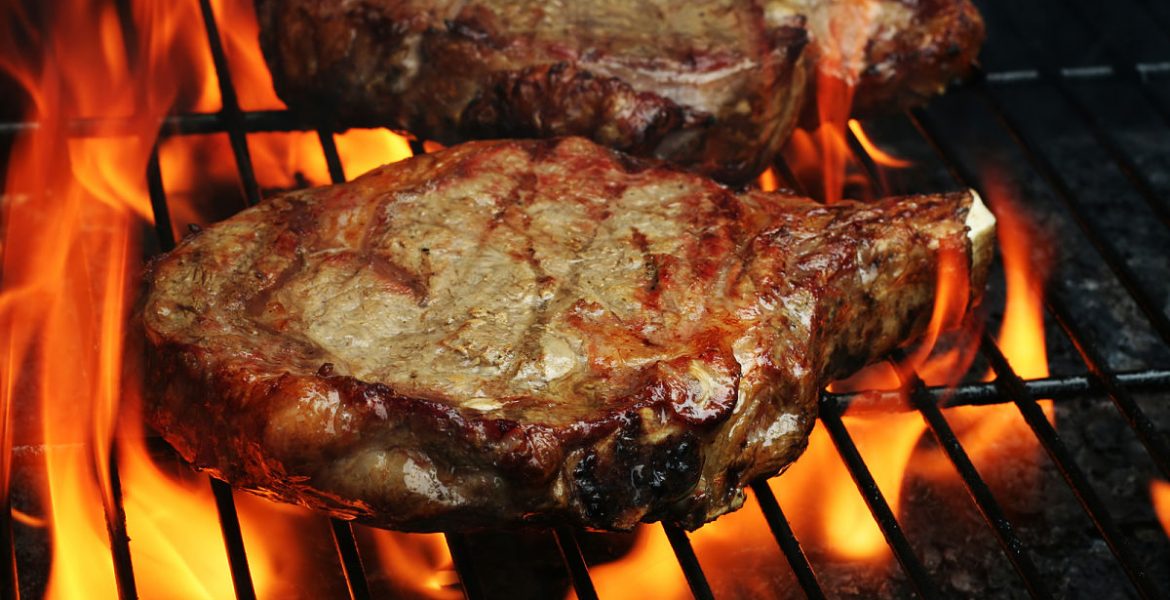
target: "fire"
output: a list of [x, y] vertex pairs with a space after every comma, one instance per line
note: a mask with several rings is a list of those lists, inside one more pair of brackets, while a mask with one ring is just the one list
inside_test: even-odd
[[[134, 377], [123, 381], [123, 373], [141, 374], [139, 365], [122, 366], [132, 283], [142, 269], [139, 233], [153, 219], [144, 174], [161, 117], [184, 97], [199, 110], [217, 110], [219, 99], [204, 36], [196, 3], [136, 2], [132, 8], [134, 32], [124, 31], [113, 4], [80, 1], [58, 12], [45, 31], [2, 36], [0, 67], [24, 84], [33, 101], [28, 117], [40, 126], [16, 141], [4, 190], [4, 276], [0, 296], [0, 338], [7, 368], [0, 370], [0, 395], [7, 428], [14, 406], [40, 406], [45, 469], [44, 518], [29, 516], [27, 522], [40, 522], [52, 533], [52, 564], [46, 596], [53, 598], [115, 597], [119, 585], [132, 585], [145, 597], [227, 597], [233, 590], [216, 511], [205, 477], [177, 476], [157, 467], [144, 443]], [[285, 512], [258, 500], [239, 503], [255, 588], [262, 598], [294, 586], [302, 569], [297, 530]], [[316, 136], [255, 135], [251, 142], [258, 174], [273, 186], [298, 185], [294, 173], [313, 183], [328, 181]], [[201, 136], [194, 143], [164, 142], [160, 159], [167, 189], [194, 189], [198, 181], [235, 179], [228, 147], [215, 136]], [[404, 139], [386, 131], [354, 131], [337, 137], [338, 150], [352, 175], [380, 160], [394, 160], [410, 153]], [[116, 581], [103, 506], [111, 511], [115, 501], [108, 466], [117, 462], [136, 581]], [[244, 44], [240, 27], [223, 27], [228, 55], [262, 67], [255, 41], [255, 19], [242, 3], [216, 4], [217, 15], [252, 25], [253, 36]], [[73, 118], [132, 119], [129, 129], [89, 138], [69, 138], [66, 130]], [[22, 49], [8, 46], [13, 40], [36, 33], [53, 61], [21, 62]], [[244, 106], [271, 107], [271, 81], [259, 86], [237, 81]], [[26, 27], [28, 20], [6, 13], [3, 23]], [[176, 222], [207, 222], [194, 212]], [[195, 92], [188, 88], [192, 75], [204, 85]], [[12, 432], [6, 432], [4, 453], [8, 456]], [[123, 52], [125, 38], [138, 53]], [[115, 457], [112, 439], [119, 438]]]
[[[638, 600], [651, 595], [658, 598], [684, 598], [690, 596], [683, 574], [664, 531], [658, 525], [642, 525], [637, 528], [634, 544], [622, 560], [593, 567], [589, 570], [599, 597], [621, 600]], [[570, 598], [576, 598], [575, 591], [570, 591]]]
[[759, 176], [757, 184], [762, 191], [769, 192], [777, 190], [779, 186], [777, 177], [773, 168], [769, 168]]
[[1151, 480], [1150, 489], [1151, 500], [1158, 518], [1164, 531], [1170, 536], [1170, 483], [1157, 479]]
[[[781, 477], [768, 481], [799, 539], [808, 546], [824, 548], [841, 560], [874, 561], [887, 559], [891, 551], [822, 424], [816, 424], [806, 451]], [[927, 384], [953, 386], [970, 367], [977, 337], [961, 319], [968, 311], [968, 275], [961, 254], [943, 251], [940, 258], [936, 304], [923, 344], [900, 364], [879, 363], [829, 387], [831, 391], [895, 390], [903, 407], [908, 403], [900, 372], [916, 371]], [[1015, 208], [1013, 193], [992, 176], [985, 195], [996, 210], [1006, 278], [1007, 302], [999, 342], [1012, 367], [1026, 379], [1048, 375], [1044, 340], [1042, 290], [1046, 269], [1029, 256], [1036, 234]], [[883, 412], [868, 409], [862, 415], [851, 409], [842, 419], [885, 498], [896, 514], [901, 504], [901, 488], [906, 477], [925, 477], [938, 482], [955, 480], [954, 469], [940, 449], [919, 446], [927, 425], [916, 412]], [[980, 472], [993, 472], [997, 458], [1003, 457], [1005, 439], [1017, 443], [1005, 447], [1016, 452], [1022, 439], [1026, 450], [1036, 450], [1036, 442], [1012, 405], [949, 408], [943, 412]], [[625, 586], [663, 585], [663, 597], [685, 596], [685, 583], [666, 540], [654, 543], [643, 533], [633, 551], [618, 563], [592, 568], [599, 591], [623, 581]], [[749, 507], [693, 532], [691, 538], [700, 561], [711, 572], [740, 568], [734, 549], [748, 547], [762, 553], [775, 546], [759, 515], [752, 516]], [[1158, 483], [1156, 494], [1166, 494], [1161, 510], [1170, 515], [1170, 485]], [[946, 333], [958, 329], [968, 335], [953, 341]], [[1051, 419], [1051, 402], [1041, 402]], [[873, 406], [868, 400], [853, 406]]]
[[365, 530], [372, 536], [382, 570], [394, 584], [399, 594], [438, 600], [459, 598], [463, 596], [448, 547], [442, 534], [417, 534], [396, 532], [371, 528]]
[[[0, 337], [5, 368], [0, 371], [0, 404], [7, 429], [14, 406], [34, 403], [41, 408], [46, 482], [44, 518], [25, 514], [25, 522], [42, 522], [53, 534], [49, 598], [111, 597], [117, 592], [104, 512], [115, 500], [107, 466], [113, 458], [120, 471], [137, 586], [142, 596], [230, 596], [232, 587], [214, 506], [204, 477], [178, 477], [159, 468], [142, 440], [133, 381], [123, 381], [124, 329], [142, 251], [140, 233], [153, 217], [143, 177], [161, 118], [175, 106], [202, 111], [220, 110], [221, 98], [196, 3], [134, 2], [132, 9], [135, 33], [124, 31], [113, 4], [80, 0], [56, 13], [50, 29], [40, 34], [52, 60], [26, 63], [13, 35], [0, 36], [0, 66], [25, 86], [33, 100], [30, 116], [40, 127], [17, 140], [3, 192], [3, 284], [0, 288]], [[802, 539], [823, 545], [844, 559], [870, 560], [888, 555], [885, 543], [822, 426], [816, 426], [808, 451], [783, 478], [770, 482]], [[845, 137], [847, 126], [876, 164], [896, 168], [907, 164], [876, 147], [856, 121], [847, 120], [853, 87], [838, 72], [817, 74], [819, 126], [795, 134], [789, 147], [798, 179], [816, 179], [827, 201], [838, 199], [845, 184], [859, 177]], [[1015, 369], [1024, 377], [1046, 376], [1040, 275], [1028, 257], [1028, 228], [1019, 225], [1006, 192], [990, 185], [987, 193], [999, 212], [1009, 299], [999, 343]], [[238, 179], [225, 134], [169, 138], [160, 145], [161, 168], [177, 226], [224, 218], [199, 202], [218, 186]], [[240, 500], [240, 514], [258, 595], [280, 595], [303, 573], [296, 515], [256, 499]], [[910, 465], [924, 429], [920, 416], [909, 413], [877, 416], [846, 415], [845, 423], [895, 511], [906, 472], [931, 474], [931, 470]], [[685, 581], [661, 528], [643, 527], [627, 559], [591, 569], [601, 596], [686, 595]], [[372, 532], [383, 568], [404, 590], [434, 598], [458, 596], [451, 558], [442, 537]], [[283, 110], [258, 49], [256, 20], [248, 3], [213, 1], [240, 106], [247, 110]], [[247, 140], [259, 180], [270, 189], [325, 183], [330, 179], [315, 133], [254, 133]], [[385, 130], [355, 130], [334, 136], [347, 178], [410, 154], [406, 138]], [[978, 407], [946, 411], [978, 467], [990, 461], [987, 449], [1020, 421], [1010, 407]], [[965, 305], [939, 302], [925, 349], [912, 354], [906, 363], [932, 384], [951, 383], [967, 369], [963, 352], [931, 352], [935, 342], [965, 311]], [[756, 513], [744, 512], [704, 528], [691, 537], [703, 564], [718, 565], [729, 541], [772, 543]], [[91, 138], [67, 138], [69, 120], [85, 117], [121, 118], [133, 116], [129, 130]], [[938, 297], [965, 300], [963, 261], [943, 259]], [[887, 364], [836, 388], [900, 389], [897, 372]], [[1159, 481], [1150, 488], [1163, 523], [1170, 521], [1170, 486]], [[771, 169], [758, 180], [762, 190], [779, 186]], [[2, 14], [9, 28], [28, 23], [20, 14]], [[842, 48], [842, 66], [859, 50]], [[135, 55], [123, 51], [126, 36], [133, 40]]]
[[[40, 121], [40, 128], [19, 138], [13, 151], [4, 196], [5, 249], [3, 286], [0, 290], [0, 339], [10, 367], [0, 372], [4, 408], [35, 403], [40, 407], [47, 486], [43, 491], [52, 538], [52, 565], [47, 593], [50, 598], [112, 596], [116, 590], [102, 506], [112, 507], [112, 488], [106, 475], [120, 394], [122, 345], [128, 283], [137, 268], [137, 232], [149, 208], [143, 179], [133, 175], [144, 172], [159, 112], [171, 104], [176, 84], [163, 72], [155, 72], [131, 61], [122, 50], [123, 33], [113, 4], [80, 4], [57, 12], [51, 30], [41, 34], [50, 59], [39, 69], [18, 60], [19, 48], [4, 48], [3, 68], [27, 85], [34, 102], [28, 117]], [[130, 135], [68, 141], [65, 129], [71, 118], [102, 116], [120, 116], [142, 114]], [[155, 35], [175, 35], [177, 24], [161, 18], [149, 24]], [[156, 85], [139, 95], [137, 77], [150, 78]], [[159, 16], [148, 10], [136, 10], [138, 20]], [[13, 14], [2, 22], [23, 23]], [[149, 39], [139, 39], [139, 47], [149, 47]]]
[[913, 165], [913, 163], [907, 160], [896, 157], [883, 150], [871, 141], [861, 124], [857, 119], [850, 119], [848, 122], [849, 129], [854, 135], [868, 156], [877, 164], [885, 167], [896, 168], [905, 168]]

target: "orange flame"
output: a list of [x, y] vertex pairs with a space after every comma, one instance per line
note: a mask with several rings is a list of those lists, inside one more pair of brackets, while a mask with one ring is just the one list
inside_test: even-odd
[[462, 593], [449, 549], [442, 534], [412, 534], [369, 528], [364, 528], [365, 532], [372, 536], [382, 571], [391, 581], [397, 594], [436, 600], [461, 598]]
[[[31, 374], [10, 368], [0, 373], [5, 408], [17, 401], [38, 403], [42, 412], [41, 441], [45, 447], [47, 516], [53, 542], [48, 597], [88, 597], [113, 595], [115, 588], [109, 544], [100, 507], [113, 501], [107, 471], [121, 387], [122, 335], [129, 275], [138, 270], [135, 232], [150, 213], [143, 178], [156, 121], [174, 97], [177, 85], [167, 74], [131, 62], [122, 49], [123, 32], [113, 4], [81, 3], [56, 12], [51, 31], [42, 32], [47, 59], [40, 68], [6, 58], [22, 56], [15, 48], [4, 48], [3, 68], [25, 84], [33, 102], [28, 118], [40, 122], [40, 128], [16, 140], [4, 195], [5, 254], [3, 287], [0, 291], [0, 335], [9, 366], [37, 365]], [[122, 117], [142, 114], [127, 135], [67, 140], [69, 120], [85, 117]], [[157, 36], [176, 36], [178, 23], [159, 18], [148, 23]], [[159, 17], [149, 7], [138, 7], [133, 16], [140, 21]], [[137, 82], [150, 81], [154, 84], [143, 93]], [[150, 47], [150, 39], [138, 39], [138, 47]]]
[[[811, 435], [808, 448], [783, 476], [769, 481], [798, 538], [809, 545], [826, 548], [841, 559], [870, 561], [889, 558], [886, 542], [822, 425], [818, 422]], [[1048, 374], [1043, 338], [1042, 289], [1045, 269], [1030, 259], [1027, 249], [1033, 246], [1034, 233], [1013, 209], [1012, 196], [1003, 185], [990, 185], [986, 195], [998, 209], [1007, 285], [1007, 305], [999, 343], [1012, 366], [1024, 377], [1040, 377]], [[930, 385], [954, 385], [969, 368], [977, 334], [957, 346], [937, 347], [945, 332], [959, 327], [968, 310], [969, 292], [966, 264], [959, 253], [943, 251], [940, 258], [936, 304], [922, 347], [909, 355], [902, 364], [879, 363], [829, 387], [833, 391], [898, 390], [903, 386], [898, 372], [913, 369]], [[892, 510], [899, 511], [902, 485], [907, 476], [955, 479], [954, 470], [940, 449], [920, 447], [919, 442], [927, 426], [915, 412], [858, 415], [852, 410], [842, 419]], [[943, 411], [976, 465], [983, 472], [993, 469], [1004, 439], [1028, 430], [1012, 406], [957, 407]], [[597, 586], [664, 586], [663, 597], [685, 597], [685, 584], [665, 539], [655, 544], [642, 539], [632, 552], [618, 563], [592, 568]], [[751, 547], [763, 551], [775, 546], [758, 514], [752, 516], [748, 506], [739, 513], [726, 516], [692, 534], [692, 541], [701, 563], [712, 573], [738, 568], [734, 548]], [[1036, 450], [1035, 437], [1021, 435], [1029, 449]], [[1051, 419], [1051, 402], [1041, 402]], [[1165, 511], [1170, 514], [1170, 499], [1166, 500]]]
[[758, 187], [763, 191], [768, 192], [774, 191], [778, 189], [778, 180], [773, 168], [769, 168], [761, 174], [758, 179], [757, 182]]
[[1151, 500], [1160, 523], [1164, 531], [1170, 536], [1170, 483], [1157, 479], [1151, 480], [1150, 489]]
[[871, 140], [859, 121], [851, 118], [848, 122], [848, 127], [853, 134], [868, 156], [877, 164], [885, 167], [896, 168], [904, 168], [912, 166], [912, 162], [901, 158], [895, 157], [880, 148]]
[[[182, 98], [203, 110], [217, 110], [219, 101], [209, 57], [196, 4], [142, 1], [132, 5], [135, 57], [122, 52], [124, 32], [113, 4], [80, 1], [56, 13], [48, 31], [20, 33], [41, 36], [48, 61], [22, 63], [11, 34], [0, 39], [0, 67], [24, 84], [33, 101], [28, 118], [40, 126], [16, 140], [4, 190], [4, 276], [0, 296], [0, 336], [6, 368], [0, 370], [0, 401], [7, 419], [15, 402], [36, 402], [42, 409], [46, 505], [44, 523], [52, 535], [52, 560], [47, 598], [115, 597], [116, 583], [102, 506], [113, 506], [109, 469], [114, 431], [120, 433], [117, 457], [137, 589], [145, 597], [222, 597], [232, 595], [232, 583], [214, 506], [205, 477], [176, 477], [158, 468], [144, 444], [135, 380], [122, 381], [127, 293], [142, 267], [137, 232], [153, 217], [143, 177], [161, 116]], [[302, 568], [297, 528], [289, 527], [287, 512], [257, 500], [239, 502], [255, 589], [262, 596], [293, 590]], [[294, 172], [314, 182], [327, 180], [316, 136], [258, 136], [253, 140], [257, 172], [274, 186], [296, 183]], [[163, 145], [160, 158], [167, 190], [207, 179], [235, 179], [228, 146], [214, 147], [223, 136], [201, 136], [186, 147], [174, 140]], [[338, 148], [348, 170], [365, 169], [376, 160], [393, 160], [409, 153], [404, 140], [387, 131], [338, 135]], [[252, 22], [253, 35], [245, 44], [229, 33], [224, 43], [230, 57], [246, 56], [259, 66], [252, 11], [241, 4], [216, 3], [217, 15], [244, 21], [241, 27], [220, 27], [224, 32], [238, 32]], [[68, 138], [69, 123], [79, 118], [130, 119], [128, 128], [97, 137]], [[239, 95], [245, 106], [271, 107], [271, 82], [267, 91], [240, 80]], [[28, 27], [18, 7], [3, 7], [4, 23]], [[189, 77], [202, 78], [203, 87], [193, 90], [186, 87]], [[194, 213], [185, 222], [207, 222]], [[200, 152], [210, 160], [189, 161]], [[11, 431], [4, 436], [8, 457]]]
[[[642, 525], [637, 528], [634, 544], [622, 560], [592, 567], [590, 574], [599, 597], [621, 600], [638, 600], [652, 596], [658, 598], [681, 598], [690, 597], [683, 574], [663, 529], [657, 525]], [[575, 590], [570, 590], [569, 598], [576, 598]]]

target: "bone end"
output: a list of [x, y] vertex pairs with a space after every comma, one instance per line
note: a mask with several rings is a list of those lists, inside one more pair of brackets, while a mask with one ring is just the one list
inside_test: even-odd
[[996, 218], [986, 206], [978, 193], [973, 189], [969, 189], [970, 203], [966, 218], [964, 222], [967, 228], [967, 235], [971, 244], [972, 285], [974, 290], [983, 290], [994, 254], [996, 234]]

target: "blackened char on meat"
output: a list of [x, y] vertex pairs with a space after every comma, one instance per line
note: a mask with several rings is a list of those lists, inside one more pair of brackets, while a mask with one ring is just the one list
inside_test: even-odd
[[741, 505], [745, 484], [783, 469], [803, 451], [823, 384], [891, 351], [918, 333], [931, 313], [939, 252], [956, 251], [971, 264], [973, 291], [981, 287], [992, 246], [965, 225], [982, 207], [971, 193], [903, 197], [870, 204], [847, 202], [826, 206], [782, 193], [734, 192], [699, 176], [631, 158], [579, 138], [548, 140], [474, 142], [382, 167], [350, 183], [279, 195], [188, 238], [152, 266], [142, 316], [148, 343], [151, 422], [190, 462], [244, 488], [374, 524], [408, 530], [446, 530], [523, 524], [572, 523], [603, 529], [627, 529], [644, 520], [666, 519], [693, 528]]
[[467, 139], [580, 135], [627, 152], [669, 160], [725, 181], [742, 182], [766, 168], [799, 118], [816, 67], [857, 84], [859, 107], [900, 106], [932, 96], [971, 65], [983, 36], [982, 20], [968, 0], [707, 0], [698, 3], [657, 0], [550, 2], [527, 0], [256, 0], [262, 46], [279, 95], [293, 109], [333, 120], [340, 126], [389, 126], [449, 145]]

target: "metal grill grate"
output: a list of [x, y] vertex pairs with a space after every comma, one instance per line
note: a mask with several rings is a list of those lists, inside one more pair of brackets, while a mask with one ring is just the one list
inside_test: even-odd
[[[979, 352], [996, 376], [993, 383], [968, 383], [952, 389], [926, 387], [914, 372], [899, 373], [910, 394], [912, 409], [921, 414], [1019, 578], [1017, 585], [1033, 597], [1053, 597], [1054, 589], [1041, 575], [1028, 549], [946, 419], [942, 407], [1012, 403], [1016, 406], [1140, 597], [1166, 597], [1166, 582], [1155, 581], [1132, 548], [1129, 538], [1035, 399], [1049, 397], [1057, 403], [1085, 395], [1104, 396], [1112, 402], [1165, 478], [1170, 479], [1170, 451], [1166, 436], [1143, 411], [1133, 396], [1141, 392], [1170, 393], [1170, 368], [1150, 368], [1115, 373], [1084, 323], [1058, 295], [1047, 295], [1046, 311], [1080, 358], [1086, 374], [1025, 381], [1011, 368], [992, 336], [983, 334]], [[1165, 228], [1170, 230], [1170, 208], [1165, 197], [1075, 87], [1082, 82], [1102, 82], [1135, 90], [1164, 124], [1170, 124], [1170, 101], [1153, 83], [1170, 71], [1170, 55], [1147, 61], [1096, 28], [1098, 23], [1079, 3], [1045, 4], [1062, 13], [1062, 22], [1074, 23], [1084, 41], [1105, 40], [1093, 53], [1105, 61], [1064, 67], [1040, 44], [1021, 43], [1033, 33], [997, 5], [981, 4], [993, 35], [989, 48], [1015, 52], [1013, 60], [1034, 66], [995, 68], [979, 75], [959, 93], [975, 97], [993, 118], [991, 125], [1009, 134], [1031, 167], [1061, 203], [1087, 243], [1138, 308], [1146, 328], [1170, 349], [1170, 319], [1156, 298], [1086, 207], [1086, 199], [1015, 112], [1009, 97], [1013, 89], [1031, 86], [1055, 93], [1112, 163]], [[253, 205], [262, 198], [247, 144], [247, 134], [262, 132], [316, 131], [331, 179], [337, 183], [345, 179], [333, 132], [302, 121], [286, 111], [243, 111], [238, 103], [210, 1], [199, 0], [224, 107], [218, 113], [172, 115], [161, 124], [162, 137], [212, 133], [227, 134], [246, 200]], [[857, 394], [823, 394], [819, 417], [910, 584], [920, 597], [942, 597], [940, 588], [914, 549], [841, 418]], [[800, 588], [811, 598], [824, 598], [825, 592], [770, 487], [763, 481], [752, 484], [753, 495]], [[933, 109], [913, 109], [900, 117], [935, 152], [935, 159], [958, 184], [982, 190], [984, 182]], [[210, 479], [238, 599], [256, 597], [230, 486]], [[350, 597], [369, 598], [371, 594], [352, 527], [344, 521], [332, 520], [331, 532]], [[106, 507], [119, 593], [124, 599], [137, 597], [122, 506]], [[567, 528], [551, 531], [578, 598], [597, 598], [577, 533]], [[669, 524], [662, 526], [693, 595], [699, 599], [715, 597], [686, 532]], [[175, 242], [155, 144], [146, 175], [161, 248], [169, 251]], [[446, 537], [467, 598], [485, 597], [479, 568], [464, 536], [451, 533]], [[1135, 0], [1126, 18], [1147, 20], [1163, 39], [1150, 43], [1170, 48], [1170, 15], [1152, 4]], [[88, 120], [71, 123], [71, 135], [86, 136], [119, 130], [117, 121]], [[14, 561], [4, 559], [4, 592], [14, 594], [18, 584]], [[38, 126], [36, 122], [0, 123], [0, 135], [12, 135]], [[862, 152], [856, 152], [877, 188], [880, 176]], [[3, 538], [12, 557], [11, 523], [5, 510]], [[1002, 30], [1016, 40], [1014, 44], [994, 35]], [[1145, 250], [1170, 254], [1165, 247]]]

